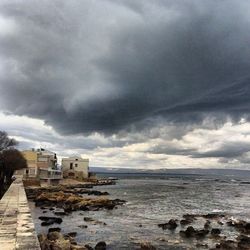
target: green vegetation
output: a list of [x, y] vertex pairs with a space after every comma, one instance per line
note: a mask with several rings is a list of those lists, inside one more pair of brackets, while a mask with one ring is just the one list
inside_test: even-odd
[[18, 142], [14, 139], [9, 137], [7, 133], [3, 131], [0, 131], [0, 197], [3, 197], [2, 196], [12, 182], [12, 177], [15, 171], [27, 167], [27, 163], [25, 159], [19, 150], [18, 150], [14, 147], [17, 146]]

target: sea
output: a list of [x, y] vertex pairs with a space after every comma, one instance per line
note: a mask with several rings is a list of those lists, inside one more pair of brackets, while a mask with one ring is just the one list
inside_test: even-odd
[[[73, 232], [77, 232], [76, 241], [80, 244], [88, 244], [93, 247], [100, 241], [106, 241], [108, 250], [131, 249], [140, 249], [141, 244], [149, 243], [157, 249], [203, 249], [206, 245], [210, 248], [214, 247], [218, 242], [210, 237], [202, 239], [187, 239], [180, 237], [179, 230], [185, 230], [186, 226], [178, 226], [175, 231], [161, 229], [158, 224], [167, 222], [171, 219], [181, 220], [184, 214], [201, 214], [216, 213], [225, 214], [229, 218], [250, 221], [250, 175], [196, 174], [128, 174], [124, 173], [120, 174], [116, 174], [112, 173], [112, 177], [118, 178], [116, 185], [94, 187], [95, 190], [106, 191], [110, 194], [107, 198], [116, 199], [123, 199], [127, 201], [124, 205], [118, 207], [112, 210], [88, 211], [76, 211], [67, 216], [63, 216], [63, 221], [60, 227], [63, 233]], [[37, 218], [42, 215], [53, 216], [53, 211], [48, 210], [45, 215], [40, 208], [36, 208], [31, 201], [30, 205], [35, 223], [37, 233], [47, 233], [49, 227], [41, 227], [41, 221]], [[233, 240], [238, 236], [238, 232], [227, 226], [223, 218], [220, 226], [216, 221], [212, 221], [211, 227], [220, 228], [222, 231], [221, 235]], [[201, 218], [191, 224], [197, 229], [202, 229], [206, 220]], [[84, 221], [84, 217], [89, 217], [95, 220], [95, 222], [88, 222]], [[103, 178], [111, 177], [111, 174], [106, 173], [98, 175]]]

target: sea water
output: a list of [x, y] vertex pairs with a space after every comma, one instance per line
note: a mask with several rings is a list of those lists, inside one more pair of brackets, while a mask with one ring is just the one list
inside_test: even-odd
[[[176, 219], [180, 220], [184, 214], [196, 214], [221, 213], [233, 218], [241, 219], [249, 221], [250, 215], [250, 182], [244, 177], [241, 178], [232, 176], [183, 175], [121, 174], [115, 176], [119, 178], [116, 185], [106, 186], [98, 186], [93, 188], [102, 191], [106, 191], [110, 193], [109, 198], [114, 199], [118, 198], [128, 201], [124, 205], [112, 210], [88, 211], [76, 211], [67, 216], [63, 216], [63, 221], [61, 225], [62, 233], [77, 232], [76, 241], [93, 246], [100, 241], [106, 241], [109, 250], [124, 249], [139, 249], [140, 242], [149, 242], [158, 249], [199, 249], [196, 247], [197, 242], [214, 247], [216, 242], [208, 237], [201, 242], [194, 239], [189, 240], [181, 238], [178, 231], [187, 228], [179, 226], [175, 231], [163, 230], [157, 226], [160, 223], [165, 223], [170, 219]], [[37, 233], [47, 233], [49, 227], [43, 227], [38, 217], [42, 215], [53, 216], [53, 212], [48, 210], [45, 215], [40, 208], [35, 208], [31, 201], [32, 212], [35, 222]], [[224, 225], [221, 226], [222, 232], [228, 239], [234, 239], [237, 235], [235, 231]], [[193, 226], [198, 229], [202, 229], [206, 220], [197, 220]], [[84, 221], [84, 217], [90, 217], [101, 222], [96, 224]], [[218, 228], [218, 225], [211, 225]], [[85, 224], [88, 228], [83, 228]]]

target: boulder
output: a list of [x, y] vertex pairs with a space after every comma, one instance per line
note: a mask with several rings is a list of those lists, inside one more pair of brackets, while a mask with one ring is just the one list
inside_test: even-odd
[[97, 250], [106, 250], [106, 243], [103, 241], [99, 242], [98, 242], [95, 247], [94, 249]]
[[213, 228], [211, 231], [211, 235], [219, 235], [221, 232], [222, 231], [218, 228]]
[[178, 226], [176, 222], [176, 220], [172, 219], [170, 219], [167, 223], [159, 224], [157, 225], [160, 227], [164, 230], [169, 229], [169, 230], [173, 230], [176, 229], [177, 225]]

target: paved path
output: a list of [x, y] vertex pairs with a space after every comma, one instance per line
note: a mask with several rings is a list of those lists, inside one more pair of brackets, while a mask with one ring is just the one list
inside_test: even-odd
[[5, 194], [0, 201], [0, 249], [3, 250], [40, 250], [39, 242], [38, 241], [27, 200], [22, 181], [22, 176], [17, 176], [16, 180], [12, 183], [8, 190]]

